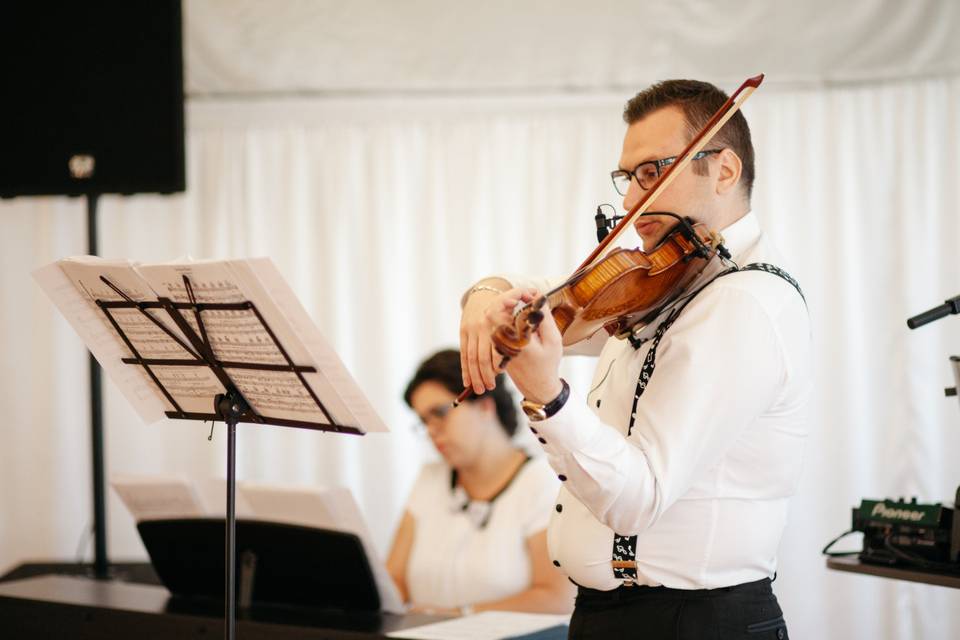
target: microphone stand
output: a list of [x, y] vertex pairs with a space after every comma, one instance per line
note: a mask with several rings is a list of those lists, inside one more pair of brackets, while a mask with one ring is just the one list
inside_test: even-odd
[[[932, 308], [908, 319], [907, 324], [910, 329], [914, 329], [947, 316], [960, 314], [960, 296], [956, 296], [947, 300], [942, 304]], [[960, 512], [960, 487], [959, 485], [955, 495], [954, 512], [954, 519], [951, 534], [951, 561], [960, 562], [960, 518], [957, 517]], [[958, 396], [958, 389], [960, 389], [960, 356], [952, 355], [950, 359], [956, 386], [945, 389], [945, 395], [949, 397]]]

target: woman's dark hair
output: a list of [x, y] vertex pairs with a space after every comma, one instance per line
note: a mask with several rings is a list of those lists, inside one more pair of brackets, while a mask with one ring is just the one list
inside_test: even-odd
[[[404, 393], [404, 400], [410, 407], [413, 393], [422, 384], [429, 381], [437, 382], [457, 396], [463, 389], [459, 350], [447, 349], [438, 352], [423, 361], [408, 384]], [[508, 436], [513, 436], [518, 426], [517, 410], [512, 395], [505, 386], [506, 378], [504, 374], [499, 374], [496, 379], [496, 388], [477, 397], [471, 397], [468, 401], [475, 401], [489, 397], [494, 400], [498, 421]]]

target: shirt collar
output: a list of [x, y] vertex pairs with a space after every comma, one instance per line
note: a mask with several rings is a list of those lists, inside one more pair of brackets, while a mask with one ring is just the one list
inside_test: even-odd
[[746, 214], [722, 230], [720, 232], [724, 240], [723, 244], [729, 250], [731, 255], [735, 257], [741, 254], [753, 245], [760, 238], [761, 232], [757, 216], [751, 211]]

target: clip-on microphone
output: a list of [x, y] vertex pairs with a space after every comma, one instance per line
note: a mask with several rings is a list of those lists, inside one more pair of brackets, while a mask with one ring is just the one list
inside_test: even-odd
[[[663, 215], [675, 218], [681, 225], [684, 236], [696, 246], [697, 254], [704, 258], [709, 257], [710, 248], [704, 245], [693, 229], [691, 220], [670, 212], [648, 212], [648, 215]], [[610, 207], [616, 214], [616, 209], [608, 203], [603, 203], [597, 207], [595, 219], [598, 242], [602, 242], [609, 232], [624, 216], [618, 215], [608, 217], [602, 212], [602, 207]], [[731, 254], [723, 244], [717, 244], [715, 250], [724, 261], [731, 260]]]
[[[605, 237], [609, 234], [609, 230], [613, 228], [624, 216], [616, 215], [616, 209], [611, 205], [607, 203], [603, 203], [597, 207], [597, 211], [595, 218], [597, 237], [598, 243], [603, 241]], [[602, 207], [610, 207], [614, 212], [614, 216], [608, 217], [602, 212]]]

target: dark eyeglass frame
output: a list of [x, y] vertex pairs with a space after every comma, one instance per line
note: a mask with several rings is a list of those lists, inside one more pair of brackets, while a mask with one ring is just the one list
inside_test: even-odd
[[426, 427], [427, 423], [432, 420], [443, 421], [455, 407], [453, 406], [452, 402], [446, 402], [448, 403], [439, 404], [426, 410], [425, 415], [421, 416], [418, 415], [421, 426]]
[[[662, 169], [674, 163], [678, 156], [672, 156], [666, 158], [655, 160], [646, 161], [639, 164], [631, 171], [620, 169], [612, 171], [610, 175], [615, 189], [619, 195], [626, 196], [626, 192], [629, 187], [630, 180], [635, 178], [639, 187], [645, 191], [652, 187], [652, 183], [645, 186], [641, 180], [639, 170], [646, 165], [652, 165], [656, 172], [656, 176], [655, 180], [660, 178]], [[725, 148], [716, 148], [718, 149], [703, 150], [694, 155], [692, 160], [698, 160], [720, 152]], [[622, 192], [617, 180], [620, 179], [625, 179], [626, 187]]]

